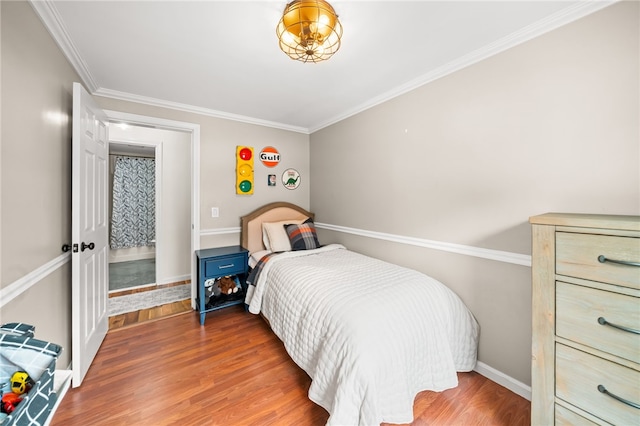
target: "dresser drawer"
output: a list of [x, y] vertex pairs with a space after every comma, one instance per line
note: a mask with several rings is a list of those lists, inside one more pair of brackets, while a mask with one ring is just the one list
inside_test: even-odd
[[596, 289], [557, 281], [556, 288], [556, 334], [567, 339], [604, 351], [640, 364], [640, 335], [618, 329], [608, 325], [603, 325], [598, 322], [599, 317], [605, 319], [608, 323], [625, 327], [636, 330], [640, 330], [640, 300], [636, 297]]
[[555, 426], [597, 426], [597, 424], [592, 422], [589, 420], [560, 405], [556, 404], [555, 407]]
[[640, 267], [618, 264], [607, 261], [603, 262], [599, 261], [599, 256], [605, 256], [607, 259], [640, 263], [640, 238], [561, 232], [556, 232], [556, 270], [557, 274], [613, 284], [640, 289]]
[[597, 389], [599, 385], [604, 386], [607, 391], [636, 404], [640, 403], [640, 372], [569, 347], [561, 344], [556, 344], [556, 396], [575, 406], [580, 408], [610, 423], [618, 425], [625, 425], [638, 424], [639, 416], [639, 410], [615, 399], [609, 395], [602, 393]]
[[204, 268], [205, 280], [206, 278], [238, 274], [245, 272], [247, 259], [245, 255], [238, 255], [228, 257], [211, 259], [204, 262]]

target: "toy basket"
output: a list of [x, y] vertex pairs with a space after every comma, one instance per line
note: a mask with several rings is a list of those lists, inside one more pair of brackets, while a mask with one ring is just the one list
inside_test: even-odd
[[0, 383], [2, 395], [10, 391], [10, 378], [13, 373], [20, 370], [26, 371], [35, 383], [29, 391], [21, 396], [23, 400], [16, 405], [14, 409], [3, 422], [2, 426], [42, 425], [46, 423], [57, 398], [54, 389], [54, 375], [57, 359], [62, 349], [59, 345], [39, 340], [34, 338], [34, 327], [30, 325], [21, 323], [11, 323], [0, 326]]

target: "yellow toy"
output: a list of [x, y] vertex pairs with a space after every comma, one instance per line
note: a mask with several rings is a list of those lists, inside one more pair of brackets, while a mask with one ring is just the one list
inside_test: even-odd
[[12, 375], [10, 379], [11, 387], [12, 392], [17, 395], [21, 395], [29, 391], [33, 387], [34, 382], [26, 371], [17, 371]]

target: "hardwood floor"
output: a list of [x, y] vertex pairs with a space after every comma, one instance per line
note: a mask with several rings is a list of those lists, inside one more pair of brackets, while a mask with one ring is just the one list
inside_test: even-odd
[[146, 321], [162, 319], [179, 314], [182, 314], [188, 312], [193, 312], [190, 299], [183, 300], [151, 308], [130, 312], [109, 317], [109, 329], [112, 330], [139, 324]]
[[[306, 398], [311, 379], [291, 361], [282, 344], [260, 317], [247, 313], [239, 305], [207, 314], [205, 326], [200, 326], [198, 315], [194, 312], [110, 331], [96, 357], [81, 387], [69, 390], [52, 421], [51, 426], [96, 425], [306, 425], [325, 425], [329, 413]], [[514, 426], [530, 424], [530, 402], [476, 373], [459, 373], [459, 387], [441, 393], [423, 392], [417, 396], [414, 406], [414, 425], [505, 425]]]
[[[146, 309], [116, 315], [109, 317], [109, 328], [110, 330], [129, 326], [152, 320], [160, 319], [183, 313], [192, 311], [190, 298], [183, 300]], [[127, 290], [114, 291], [109, 293], [109, 298], [122, 296], [141, 293], [153, 290], [173, 287], [189, 283], [191, 281], [183, 281], [169, 284], [149, 286]]]

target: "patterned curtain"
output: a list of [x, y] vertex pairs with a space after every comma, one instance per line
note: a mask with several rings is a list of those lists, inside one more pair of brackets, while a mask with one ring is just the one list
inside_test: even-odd
[[150, 158], [143, 158], [121, 157], [116, 157], [113, 181], [113, 191], [111, 237], [110, 245], [112, 249], [126, 248], [144, 246], [153, 246], [155, 242], [155, 160]]

